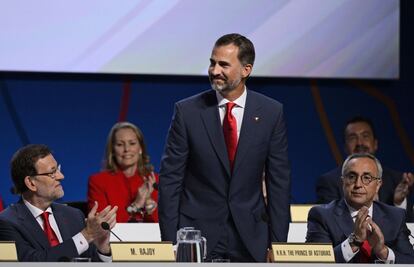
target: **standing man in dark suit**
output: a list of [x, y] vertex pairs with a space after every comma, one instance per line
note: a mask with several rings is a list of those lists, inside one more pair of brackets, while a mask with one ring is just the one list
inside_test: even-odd
[[[407, 221], [410, 222], [414, 221], [413, 204], [414, 193], [411, 188], [414, 182], [414, 175], [411, 173], [401, 173], [384, 166], [383, 173], [382, 185], [377, 197], [379, 201], [405, 209], [407, 213]], [[370, 153], [374, 155], [378, 148], [378, 141], [373, 124], [368, 118], [358, 116], [349, 120], [346, 124], [344, 131], [345, 152], [349, 155], [355, 153]], [[316, 185], [317, 203], [327, 203], [333, 200], [342, 198], [343, 194], [341, 182], [341, 167], [338, 167], [322, 175], [318, 180]]]
[[[162, 240], [176, 241], [176, 231], [183, 226], [192, 226], [200, 230], [207, 239], [207, 260], [218, 258], [226, 258], [238, 262], [265, 261], [271, 242], [286, 242], [290, 218], [289, 206], [290, 188], [290, 169], [288, 161], [288, 147], [282, 106], [279, 102], [262, 95], [246, 89], [245, 83], [252, 71], [255, 55], [254, 47], [251, 41], [239, 34], [227, 34], [218, 39], [213, 48], [208, 69], [212, 90], [206, 91], [177, 103], [161, 164], [159, 194], [159, 215]], [[263, 171], [265, 175], [268, 203], [266, 207], [261, 188]]]
[[19, 261], [66, 261], [76, 257], [88, 257], [95, 261], [111, 261], [109, 242], [109, 232], [102, 229], [101, 222], [107, 222], [113, 228], [116, 222], [116, 208], [107, 207], [99, 213], [96, 213], [98, 207], [96, 203], [89, 214], [86, 223], [84, 216], [80, 210], [53, 202], [62, 197], [64, 193], [61, 182], [64, 178], [60, 168], [47, 146], [43, 145], [28, 145], [17, 151], [11, 159], [11, 175], [13, 180], [15, 192], [21, 194], [21, 198], [19, 202], [10, 206], [0, 213], [0, 241], [15, 241]]
[[314, 242], [333, 243], [335, 258], [337, 263], [344, 263], [348, 262], [357, 263], [381, 262], [386, 263], [414, 263], [414, 251], [409, 239], [404, 210], [374, 200], [382, 184], [382, 168], [380, 163], [373, 155], [366, 153], [359, 153], [350, 155], [345, 161], [342, 168], [342, 186], [344, 198], [340, 200], [335, 200], [328, 204], [313, 207], [310, 211], [308, 217], [308, 228], [306, 242]]

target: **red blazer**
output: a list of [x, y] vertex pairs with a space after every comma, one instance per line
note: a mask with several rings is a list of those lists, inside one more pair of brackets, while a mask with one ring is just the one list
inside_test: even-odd
[[[89, 177], [88, 188], [88, 209], [91, 210], [94, 204], [94, 200], [98, 202], [98, 211], [104, 209], [107, 205], [118, 206], [117, 217], [117, 222], [123, 223], [128, 222], [130, 217], [126, 210], [127, 208], [135, 199], [138, 189], [143, 183], [143, 178], [137, 174], [128, 178], [120, 171], [113, 173], [108, 171], [104, 171], [93, 175]], [[143, 218], [144, 222], [158, 222], [158, 206], [150, 216], [146, 214]], [[152, 199], [158, 203], [158, 193], [155, 189], [151, 194]], [[157, 183], [158, 183], [158, 174], [155, 174]], [[142, 218], [139, 214], [136, 218]]]

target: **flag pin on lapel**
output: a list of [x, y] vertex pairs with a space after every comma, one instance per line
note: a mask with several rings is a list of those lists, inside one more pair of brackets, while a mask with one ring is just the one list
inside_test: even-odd
[[257, 122], [259, 121], [259, 117], [254, 117], [254, 121]]

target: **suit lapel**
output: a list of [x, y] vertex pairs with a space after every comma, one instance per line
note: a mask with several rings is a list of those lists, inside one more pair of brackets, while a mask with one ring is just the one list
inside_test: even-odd
[[235, 173], [240, 166], [240, 165], [248, 151], [251, 143], [249, 140], [255, 139], [255, 133], [257, 130], [257, 125], [259, 121], [254, 118], [260, 118], [260, 112], [259, 114], [260, 107], [258, 103], [253, 99], [253, 95], [247, 91], [246, 103], [244, 112], [242, 126], [240, 132], [235, 160], [234, 168], [233, 173]]
[[68, 220], [65, 216], [63, 212], [60, 210], [58, 205], [54, 204], [52, 204], [52, 207], [53, 215], [55, 219], [59, 229], [59, 231], [63, 241], [68, 239], [71, 238], [71, 237], [68, 226], [69, 224]]
[[348, 236], [353, 230], [354, 223], [352, 218], [349, 212], [349, 210], [345, 203], [346, 202], [342, 199], [338, 204], [334, 211], [335, 216], [335, 220], [345, 236]]
[[386, 225], [385, 227], [386, 221], [386, 216], [382, 209], [380, 209], [376, 202], [373, 202], [373, 218], [372, 218], [374, 222], [378, 225], [380, 229], [387, 229]]
[[20, 223], [25, 229], [29, 235], [34, 237], [33, 240], [38, 243], [41, 247], [46, 248], [50, 247], [50, 245], [44, 232], [37, 221], [29, 210], [25, 205], [21, 199], [16, 205], [17, 212], [18, 216], [18, 219]]
[[217, 99], [214, 91], [210, 91], [212, 92], [205, 95], [206, 99], [205, 100], [206, 107], [201, 113], [201, 117], [202, 119], [211, 143], [218, 156], [218, 157], [226, 170], [227, 173], [230, 177], [230, 165], [227, 153], [226, 146], [224, 139], [224, 136], [219, 116], [217, 103]]

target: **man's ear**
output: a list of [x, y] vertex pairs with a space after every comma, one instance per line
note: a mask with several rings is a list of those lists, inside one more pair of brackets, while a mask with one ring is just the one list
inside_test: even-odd
[[243, 66], [242, 73], [242, 77], [245, 78], [246, 78], [251, 74], [253, 66], [251, 65], [253, 64], [247, 64]]
[[27, 188], [31, 191], [37, 191], [37, 186], [36, 188], [35, 180], [30, 177], [31, 176], [27, 176], [24, 178], [24, 182]]

